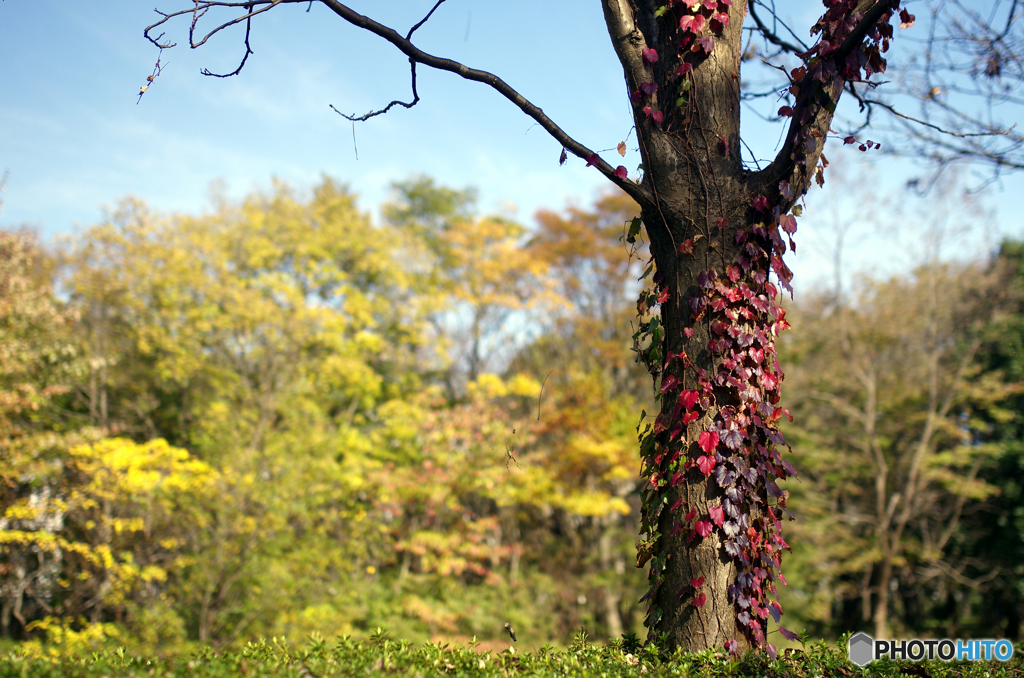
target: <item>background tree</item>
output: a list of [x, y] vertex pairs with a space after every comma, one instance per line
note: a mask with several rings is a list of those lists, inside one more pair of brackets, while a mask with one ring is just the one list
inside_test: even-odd
[[[747, 2], [682, 0], [665, 3], [603, 0], [602, 5], [613, 46], [623, 67], [643, 162], [643, 176], [633, 182], [624, 166], [614, 168], [568, 134], [499, 77], [419, 50], [411, 37], [444, 2], [440, 0], [404, 36], [336, 0], [320, 0], [338, 18], [384, 38], [410, 58], [413, 98], [361, 116], [359, 120], [417, 102], [416, 66], [422, 64], [490, 85], [534, 119], [570, 152], [594, 166], [638, 203], [651, 247], [652, 288], [642, 294], [637, 308], [643, 320], [635, 337], [643, 360], [660, 385], [661, 412], [654, 423], [641, 431], [641, 451], [649, 484], [643, 495], [641, 563], [651, 562], [647, 621], [652, 637], [664, 637], [670, 645], [690, 650], [725, 644], [733, 652], [750, 644], [776, 651], [766, 640], [768, 616], [779, 621], [780, 607], [771, 597], [780, 574], [781, 521], [787, 498], [775, 483], [794, 472], [776, 448], [785, 444], [775, 425], [784, 412], [778, 405], [782, 373], [775, 358], [774, 337], [787, 326], [769, 271], [788, 289], [792, 274], [781, 259], [797, 225], [791, 209], [828, 164], [821, 153], [842, 94], [884, 70], [899, 0], [833, 1], [811, 31], [818, 41], [805, 50], [791, 49], [803, 64], [783, 71], [792, 100], [778, 112], [791, 122], [775, 159], [755, 172], [744, 167], [740, 151], [741, 68]], [[246, 23], [245, 53], [236, 75], [251, 53], [248, 38], [253, 18], [289, 1], [269, 0], [243, 4], [208, 0], [166, 14], [145, 32], [162, 50], [172, 45], [158, 33], [173, 19], [190, 17], [189, 45], [197, 48], [225, 27]], [[209, 11], [220, 18], [205, 35], [198, 29]], [[757, 21], [764, 38], [778, 46], [784, 41]], [[901, 27], [912, 27], [915, 18], [903, 9], [898, 16]], [[641, 222], [637, 219], [627, 237], [634, 243]]]

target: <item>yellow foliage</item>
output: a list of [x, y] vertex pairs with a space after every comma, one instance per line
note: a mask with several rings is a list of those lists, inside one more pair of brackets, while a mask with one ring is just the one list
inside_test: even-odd
[[536, 398], [541, 392], [542, 387], [541, 383], [531, 376], [523, 373], [517, 373], [507, 382], [508, 392], [517, 396], [529, 398]]
[[478, 376], [477, 380], [467, 383], [468, 392], [474, 396], [488, 399], [493, 398], [502, 397], [508, 394], [509, 390], [504, 381], [499, 376], [492, 374], [486, 373]]
[[55, 661], [68, 657], [88, 655], [90, 653], [125, 645], [127, 641], [123, 629], [117, 625], [109, 623], [87, 624], [85, 619], [73, 620], [51, 616], [31, 622], [26, 626], [29, 631], [38, 629], [43, 632], [44, 638], [25, 641], [19, 647], [19, 653], [26, 657]]

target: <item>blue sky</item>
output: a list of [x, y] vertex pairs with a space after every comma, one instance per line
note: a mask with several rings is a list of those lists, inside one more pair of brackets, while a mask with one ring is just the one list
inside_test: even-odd
[[[278, 177], [304, 189], [325, 173], [349, 184], [364, 210], [376, 214], [390, 183], [423, 172], [452, 187], [477, 186], [485, 212], [510, 211], [527, 224], [538, 207], [560, 209], [570, 202], [587, 206], [607, 182], [576, 158], [559, 168], [559, 145], [510, 103], [483, 85], [419, 67], [420, 104], [356, 125], [357, 161], [351, 125], [328, 108], [359, 114], [409, 95], [408, 63], [392, 46], [343, 22], [318, 4], [282, 6], [254, 21], [251, 43], [255, 53], [240, 76], [225, 80], [203, 77], [199, 70], [232, 71], [243, 53], [241, 28], [217, 37], [199, 51], [187, 49], [187, 20], [170, 25], [167, 36], [180, 44], [163, 55], [164, 71], [137, 106], [137, 94], [158, 53], [142, 36], [143, 27], [154, 21], [153, 2], [37, 0], [3, 0], [0, 7], [0, 171], [10, 170], [0, 226], [32, 225], [49, 238], [95, 223], [119, 198], [132, 193], [160, 210], [196, 212], [206, 205], [212, 180], [225, 180], [228, 196], [238, 198]], [[491, 2], [486, 0], [448, 0], [414, 38], [421, 49], [496, 73], [540, 107], [572, 136], [595, 150], [610, 149], [630, 134], [631, 120], [621, 70], [613, 54], [597, 0]], [[880, 234], [884, 200], [907, 203], [896, 191], [912, 167], [889, 158], [877, 172], [884, 189], [850, 204], [848, 188], [836, 193], [813, 191], [801, 227], [807, 245], [793, 261], [797, 274], [815, 277], [828, 267], [822, 253], [836, 223], [856, 224], [862, 236], [847, 238], [866, 251], [849, 250], [855, 264], [884, 273], [901, 268], [912, 253], [878, 245], [893, 236]], [[1024, 191], [1024, 182], [1017, 176], [990, 190], [988, 205], [997, 212], [973, 232], [954, 242], [953, 253], [984, 248], [1001, 233], [1024, 234], [1014, 197]], [[404, 32], [434, 4], [423, 0], [394, 3], [352, 2], [353, 7]], [[764, 156], [772, 155], [780, 130], [746, 117], [746, 139]], [[821, 9], [816, 1], [791, 4], [791, 24], [804, 34]], [[860, 154], [848, 148], [826, 151], [843, 165], [854, 166]], [[639, 158], [632, 150], [622, 162], [634, 177]], [[187, 5], [184, 1], [154, 0], [163, 9]]]

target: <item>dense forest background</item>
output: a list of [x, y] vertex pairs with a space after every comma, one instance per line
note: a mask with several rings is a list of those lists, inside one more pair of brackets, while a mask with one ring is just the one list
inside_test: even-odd
[[[306, 196], [280, 183], [237, 204], [218, 198], [204, 215], [159, 214], [128, 198], [104, 222], [54, 246], [44, 246], [28, 231], [0, 231], [0, 646], [59, 652], [120, 645], [165, 655], [207, 644], [224, 649], [259, 637], [387, 633], [410, 641], [479, 639], [498, 648], [507, 620], [526, 647], [565, 642], [583, 627], [596, 639], [643, 632], [641, 605], [647, 575], [635, 566], [639, 499], [638, 421], [655, 408], [650, 377], [634, 360], [637, 279], [649, 261], [643, 246], [629, 253], [622, 237], [637, 208], [624, 194], [606, 195], [591, 207], [539, 213], [530, 229], [511, 218], [479, 215], [473, 191], [448, 189], [422, 177], [399, 183], [375, 224], [343, 185], [326, 178]], [[782, 602], [789, 628], [827, 639], [858, 629], [924, 637], [1023, 637], [1024, 599], [1024, 242], [1006, 241], [983, 260], [951, 262], [941, 254], [970, 219], [953, 202], [911, 217], [918, 229], [900, 231], [918, 266], [899, 275], [843, 281], [843, 228], [833, 233], [834, 284], [798, 291], [779, 350], [787, 374], [784, 401], [794, 418], [783, 425], [799, 476], [783, 488], [792, 495]]]

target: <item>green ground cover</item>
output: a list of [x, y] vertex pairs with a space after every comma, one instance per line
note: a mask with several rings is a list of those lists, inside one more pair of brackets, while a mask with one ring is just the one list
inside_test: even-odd
[[0, 659], [0, 677], [30, 678], [120, 676], [222, 678], [230, 676], [317, 678], [348, 676], [521, 676], [654, 677], [666, 676], [770, 678], [833, 678], [914, 676], [944, 678], [992, 678], [1024, 675], [1024, 649], [1019, 644], [1009, 662], [942, 662], [876, 661], [861, 669], [847, 661], [845, 639], [833, 644], [821, 642], [783, 651], [775, 661], [754, 652], [738, 659], [712, 650], [700, 653], [663, 655], [654, 646], [640, 647], [628, 640], [602, 645], [589, 643], [581, 633], [567, 649], [545, 647], [535, 652], [480, 652], [473, 642], [464, 646], [432, 644], [414, 646], [404, 641], [393, 641], [383, 631], [362, 642], [343, 637], [331, 643], [316, 635], [303, 647], [294, 647], [279, 639], [248, 644], [239, 652], [217, 653], [208, 649], [187, 657], [158, 659], [132, 656], [123, 649], [93, 653], [87, 657], [49, 659], [26, 657], [13, 652]]

